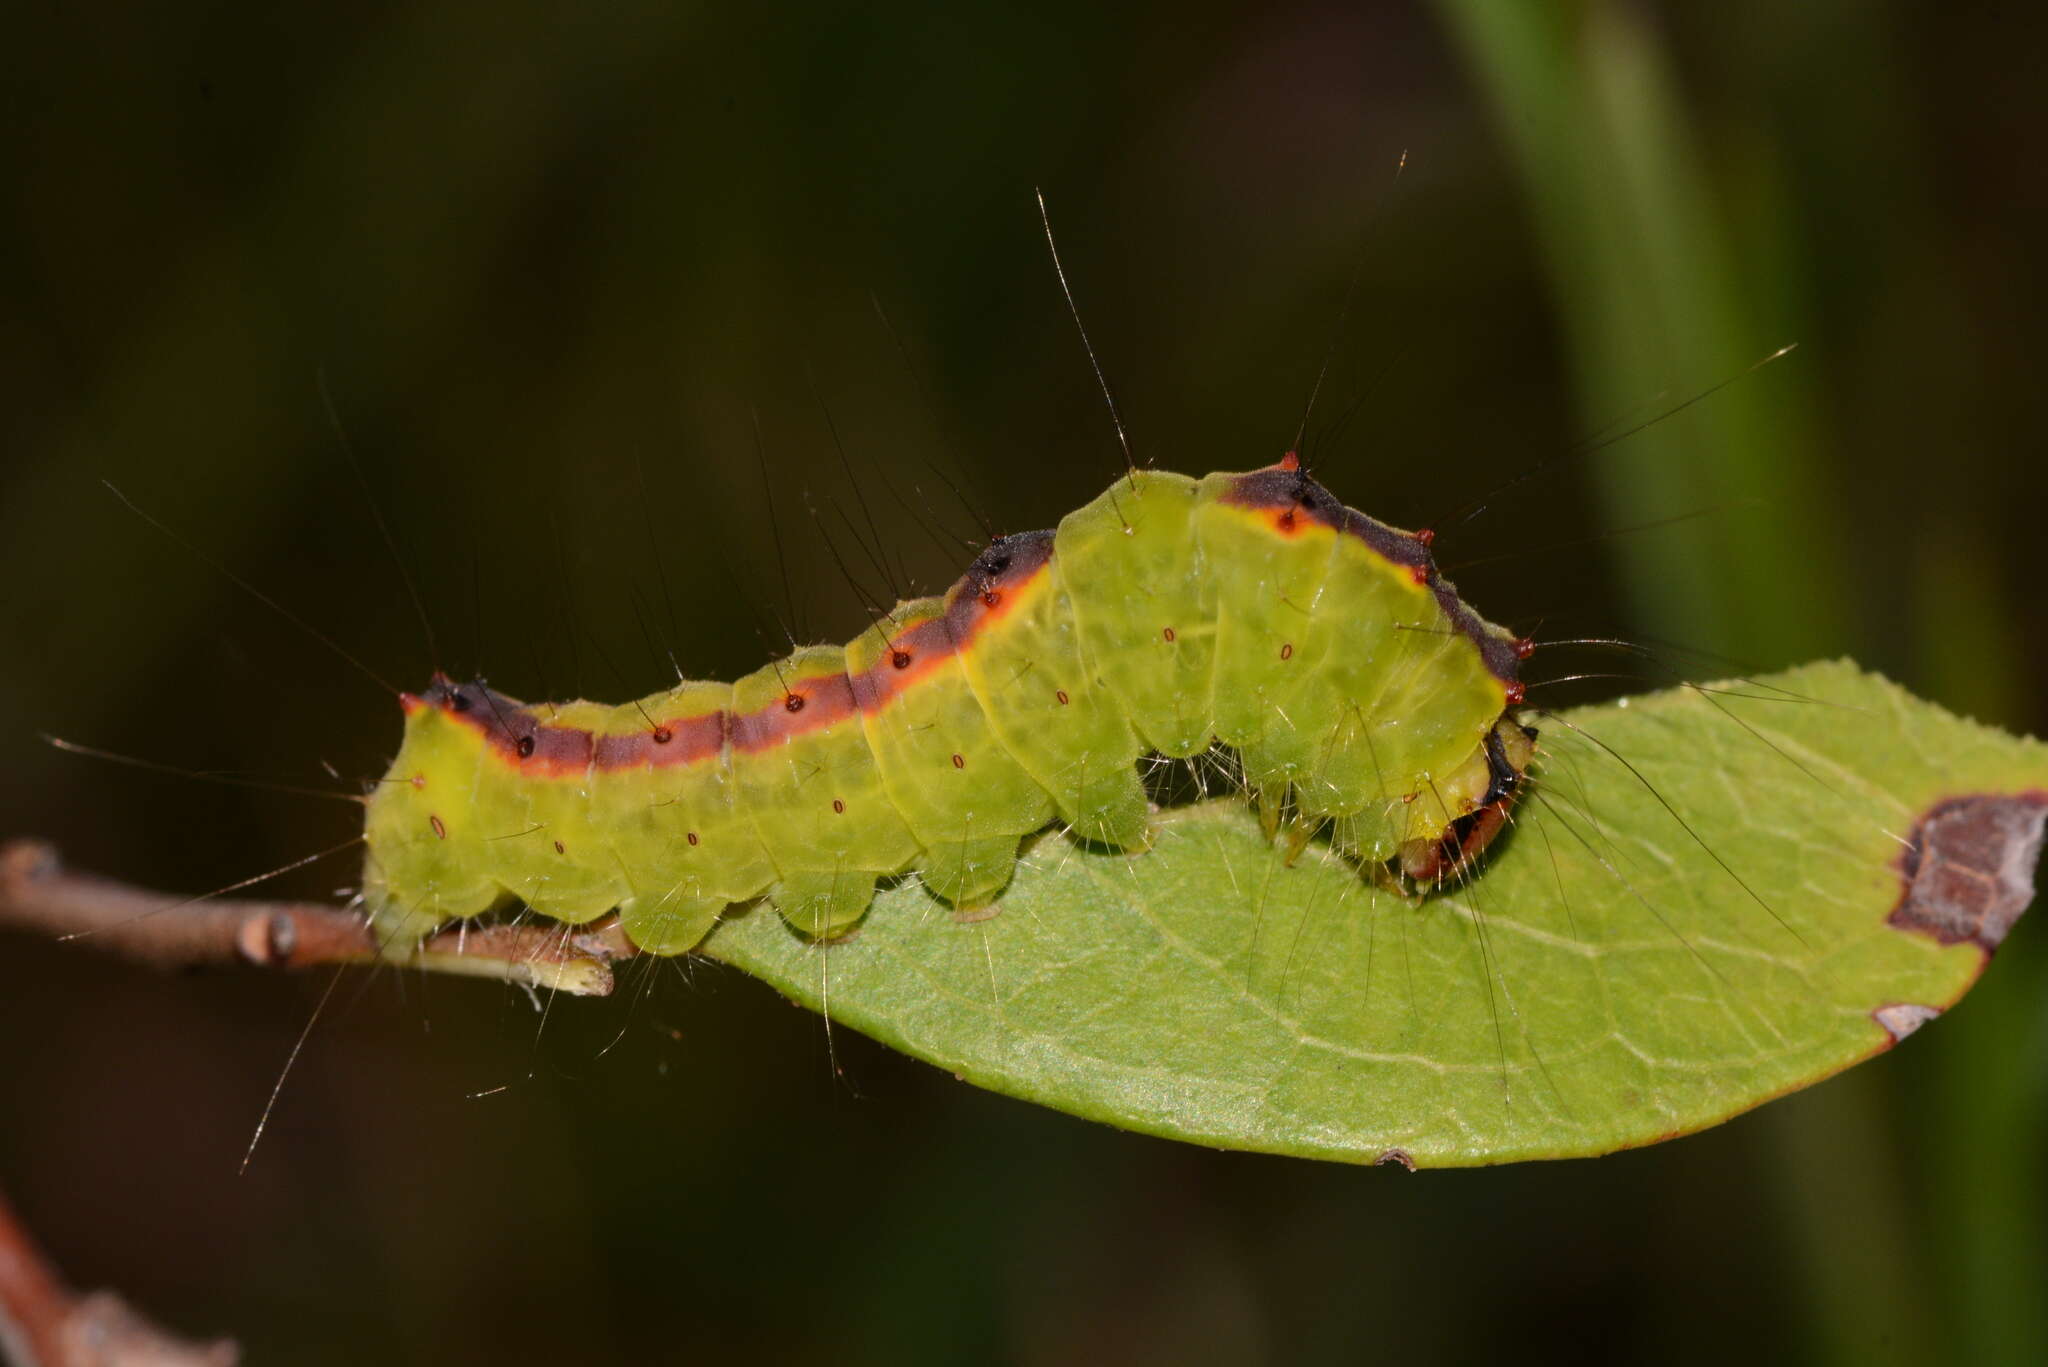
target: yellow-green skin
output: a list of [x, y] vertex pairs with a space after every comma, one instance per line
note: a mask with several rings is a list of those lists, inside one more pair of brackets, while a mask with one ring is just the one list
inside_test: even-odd
[[1473, 617], [1435, 572], [1424, 537], [1395, 531], [1340, 506], [1290, 460], [1261, 471], [1201, 478], [1136, 470], [1047, 533], [998, 540], [945, 596], [906, 602], [845, 647], [809, 647], [733, 683], [689, 682], [622, 707], [576, 702], [535, 709], [481, 687], [443, 681], [407, 703], [404, 743], [367, 809], [365, 899], [394, 954], [446, 923], [515, 902], [569, 924], [617, 912], [630, 938], [651, 953], [682, 954], [700, 941], [726, 907], [766, 895], [795, 929], [818, 937], [844, 933], [865, 913], [878, 878], [910, 872], [958, 908], [989, 904], [1010, 880], [1020, 840], [1057, 819], [1090, 840], [1137, 851], [1148, 843], [1149, 810], [1138, 767], [1148, 753], [1184, 758], [1220, 742], [1239, 752], [1248, 788], [1272, 812], [1289, 799], [1302, 819], [1334, 819], [1338, 843], [1369, 863], [1434, 840], [1498, 791], [1484, 744], [1520, 697], [1512, 636]]

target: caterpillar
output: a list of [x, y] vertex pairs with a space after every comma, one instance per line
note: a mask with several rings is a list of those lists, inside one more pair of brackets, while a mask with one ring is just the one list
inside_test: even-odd
[[1341, 504], [1289, 455], [1265, 469], [1200, 477], [1135, 468], [1054, 529], [995, 538], [944, 595], [903, 601], [847, 645], [804, 647], [734, 682], [687, 682], [630, 704], [532, 704], [439, 674], [423, 693], [403, 695], [404, 740], [368, 804], [363, 897], [384, 943], [403, 947], [447, 923], [513, 904], [578, 925], [613, 912], [641, 950], [675, 956], [697, 945], [729, 907], [764, 897], [802, 935], [830, 940], [857, 926], [882, 879], [909, 874], [958, 910], [991, 904], [1013, 875], [1020, 841], [1057, 820], [1087, 842], [1138, 853], [1148, 846], [1150, 810], [1139, 767], [1146, 757], [1190, 758], [1219, 743], [1235, 751], [1248, 793], [1273, 825], [1284, 809], [1380, 879], [1423, 890], [1465, 874], [1504, 827], [1535, 751], [1536, 731], [1516, 717], [1528, 644], [1469, 609], [1433, 562], [1430, 532], [1400, 531]]

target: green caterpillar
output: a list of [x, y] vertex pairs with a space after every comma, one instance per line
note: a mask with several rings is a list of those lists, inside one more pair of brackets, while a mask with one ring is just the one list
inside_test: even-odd
[[766, 896], [791, 926], [811, 937], [842, 935], [866, 913], [878, 879], [914, 871], [928, 889], [960, 909], [988, 904], [1010, 880], [1021, 839], [1057, 820], [1087, 840], [1136, 852], [1148, 846], [1149, 808], [1138, 765], [1146, 754], [1188, 758], [1219, 742], [1236, 749], [1249, 793], [1276, 819], [1284, 804], [1367, 866], [1426, 885], [1462, 873], [1503, 826], [1534, 752], [1535, 732], [1514, 719], [1527, 643], [1476, 616], [1434, 568], [1429, 533], [1403, 533], [1343, 506], [1289, 457], [1265, 469], [1203, 477], [1136, 469], [1052, 530], [995, 540], [945, 595], [903, 602], [849, 645], [805, 648], [733, 683], [689, 682], [623, 707], [577, 702], [534, 708], [486, 688], [438, 677], [422, 696], [405, 695], [405, 740], [367, 809], [364, 897], [384, 941], [399, 949], [447, 922], [516, 901], [565, 923], [583, 924], [617, 909], [625, 932], [645, 951], [679, 955], [700, 942], [727, 907]]

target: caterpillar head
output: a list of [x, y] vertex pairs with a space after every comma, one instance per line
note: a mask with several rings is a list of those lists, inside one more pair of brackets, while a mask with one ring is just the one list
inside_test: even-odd
[[1478, 755], [1440, 788], [1446, 805], [1459, 813], [1436, 837], [1404, 841], [1389, 866], [1414, 885], [1426, 889], [1457, 881], [1470, 873], [1489, 845], [1506, 830], [1535, 754], [1536, 730], [1505, 714], [1487, 735]]

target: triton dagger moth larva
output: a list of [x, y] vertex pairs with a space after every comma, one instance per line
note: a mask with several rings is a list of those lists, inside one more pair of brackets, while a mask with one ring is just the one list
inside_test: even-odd
[[1141, 756], [1191, 757], [1219, 741], [1237, 751], [1248, 792], [1273, 813], [1285, 804], [1365, 865], [1426, 885], [1462, 872], [1501, 828], [1534, 752], [1534, 732], [1514, 719], [1522, 643], [1477, 616], [1435, 570], [1428, 534], [1398, 531], [1341, 504], [1289, 457], [1260, 471], [1192, 476], [1136, 469], [1052, 530], [996, 539], [944, 595], [901, 603], [848, 645], [804, 648], [733, 683], [690, 682], [623, 706], [578, 702], [535, 708], [475, 684], [439, 678], [420, 696], [407, 695], [405, 741], [368, 808], [365, 896], [381, 933], [396, 944], [513, 900], [569, 924], [614, 911], [641, 948], [675, 955], [699, 943], [726, 907], [766, 895], [791, 926], [816, 937], [842, 934], [865, 914], [879, 878], [911, 872], [957, 908], [985, 904], [1010, 880], [1020, 839], [1058, 820], [1091, 842], [1138, 850], [1149, 840]]

